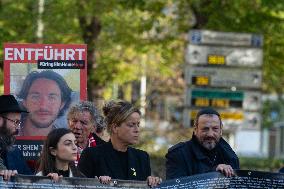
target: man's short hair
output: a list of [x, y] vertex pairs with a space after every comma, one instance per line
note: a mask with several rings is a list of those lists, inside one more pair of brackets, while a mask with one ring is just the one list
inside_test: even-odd
[[204, 114], [209, 115], [217, 115], [220, 121], [220, 126], [222, 126], [221, 116], [220, 115], [217, 111], [212, 108], [207, 107], [209, 108], [204, 108], [199, 111], [196, 116], [194, 122], [194, 127], [197, 127], [198, 126], [198, 122], [199, 118], [201, 115], [206, 115]]
[[60, 89], [61, 93], [61, 98], [62, 102], [65, 102], [65, 104], [63, 108], [60, 111], [58, 116], [64, 115], [63, 114], [63, 113], [69, 106], [71, 102], [71, 94], [72, 90], [68, 85], [64, 78], [59, 74], [55, 72], [50, 70], [45, 70], [47, 71], [40, 71], [42, 72], [34, 71], [28, 74], [24, 81], [21, 89], [17, 97], [24, 100], [25, 99], [27, 98], [30, 88], [34, 81], [41, 78], [52, 80], [56, 82]]

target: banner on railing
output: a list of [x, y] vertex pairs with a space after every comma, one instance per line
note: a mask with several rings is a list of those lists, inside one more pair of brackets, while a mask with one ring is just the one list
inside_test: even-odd
[[[226, 177], [222, 174], [218, 172], [213, 172], [175, 179], [164, 181], [155, 189], [213, 189], [220, 188], [224, 189], [228, 188], [232, 189], [245, 188], [264, 188], [275, 189], [284, 188], [284, 174], [278, 173], [265, 172], [244, 170], [236, 170], [236, 176], [232, 177]], [[149, 188], [145, 181], [112, 180], [112, 181], [109, 185], [101, 184], [98, 179], [84, 178], [64, 178], [57, 182], [53, 182], [49, 177], [35, 176], [17, 175], [9, 182], [0, 181], [0, 189], [24, 189], [22, 188], [30, 189], [75, 189], [107, 189], [125, 188], [131, 189], [131, 188], [135, 189], [139, 188], [144, 189]]]

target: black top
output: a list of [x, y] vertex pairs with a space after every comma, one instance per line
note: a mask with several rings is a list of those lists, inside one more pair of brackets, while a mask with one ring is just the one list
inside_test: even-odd
[[70, 170], [69, 169], [67, 170], [57, 170], [56, 173], [58, 173], [59, 177], [61, 175], [64, 177], [69, 177], [69, 174]]
[[77, 167], [76, 167], [74, 162], [71, 162], [69, 165], [69, 167], [73, 175], [73, 177], [86, 177], [81, 171], [80, 173], [80, 169], [79, 171]]
[[127, 180], [128, 178], [128, 153], [127, 151], [125, 152], [118, 151], [114, 149], [115, 153], [118, 158], [120, 162], [120, 169], [121, 169], [123, 174], [121, 175], [121, 179]]
[[[146, 181], [147, 177], [151, 175], [150, 162], [149, 155], [145, 152], [128, 146], [127, 152], [124, 154], [118, 153], [113, 147], [111, 142], [105, 143], [94, 148], [90, 147], [85, 149], [84, 150], [81, 155], [78, 165], [79, 170], [85, 175], [90, 178], [102, 176], [109, 176], [114, 179], [135, 180], [141, 180]], [[125, 158], [127, 153], [127, 160], [120, 160]], [[126, 172], [127, 172], [127, 176], [125, 177]]]

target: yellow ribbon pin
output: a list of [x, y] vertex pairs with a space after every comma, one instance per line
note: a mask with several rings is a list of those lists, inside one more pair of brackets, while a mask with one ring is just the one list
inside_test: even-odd
[[133, 172], [133, 176], [136, 176], [136, 172], [135, 168], [131, 168], [131, 169]]

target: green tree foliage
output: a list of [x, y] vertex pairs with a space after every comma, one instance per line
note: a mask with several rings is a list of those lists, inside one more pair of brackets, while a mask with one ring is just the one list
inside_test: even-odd
[[[183, 77], [184, 51], [187, 40], [187, 33], [191, 28], [206, 29], [233, 32], [250, 32], [264, 34], [264, 63], [263, 70], [264, 78], [263, 91], [283, 94], [284, 75], [283, 53], [284, 43], [283, 33], [284, 9], [284, 2], [276, 0], [240, 0], [236, 1], [222, 0], [182, 0], [178, 1], [168, 0], [110, 0], [106, 1], [96, 0], [91, 1], [83, 0], [71, 0], [65, 1], [45, 0], [43, 16], [44, 29], [43, 34], [43, 43], [88, 43], [88, 90], [96, 89], [102, 91], [116, 83], [121, 86], [137, 80], [145, 73], [148, 80], [148, 99], [154, 99], [153, 94], [160, 96], [167, 94], [183, 95]], [[26, 0], [0, 0], [0, 37], [1, 45], [5, 42], [33, 43], [37, 41], [36, 35], [38, 12], [38, 1]], [[98, 94], [89, 93], [90, 97], [102, 97], [103, 93]], [[3, 52], [1, 48], [0, 55], [3, 58]]]
[[[186, 41], [186, 34], [191, 27], [195, 28], [237, 32], [250, 32], [264, 34], [264, 90], [282, 93], [284, 80], [283, 75], [284, 67], [282, 63], [284, 41], [283, 37], [284, 2], [275, 0], [253, 0], [249, 1], [243, 0], [236, 1], [220, 0], [184, 0], [176, 1], [150, 0], [146, 1], [124, 0], [111, 0], [105, 1], [95, 0], [91, 1], [81, 0], [58, 1], [52, 0], [45, 0], [43, 18], [44, 28], [43, 43], [87, 43], [90, 51], [94, 58], [89, 60], [89, 80], [94, 88], [98, 86], [103, 87], [109, 86], [114, 82], [121, 84], [138, 79], [146, 68], [146, 73], [149, 77], [149, 81], [156, 81], [158, 77], [160, 82], [169, 82], [169, 78], [175, 80], [176, 74], [180, 71], [179, 78], [182, 74], [182, 68], [184, 52], [184, 48]], [[36, 34], [38, 11], [37, 1], [26, 0], [22, 1], [16, 0], [0, 0], [1, 14], [0, 20], [1, 30], [0, 39], [2, 44], [6, 42], [36, 42]], [[158, 83], [154, 87], [162, 86]]]

